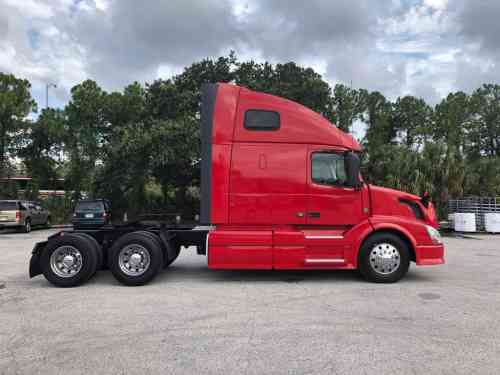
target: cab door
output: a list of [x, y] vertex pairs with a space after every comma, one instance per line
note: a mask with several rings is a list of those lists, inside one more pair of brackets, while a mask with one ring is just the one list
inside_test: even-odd
[[306, 223], [304, 230], [306, 249], [305, 265], [321, 267], [347, 266], [344, 261], [344, 253], [350, 248], [350, 244], [344, 239], [344, 233], [364, 219], [367, 215], [363, 209], [363, 196], [361, 190], [345, 186], [346, 175], [344, 151], [333, 148], [320, 146], [309, 146], [308, 153], [307, 198]]

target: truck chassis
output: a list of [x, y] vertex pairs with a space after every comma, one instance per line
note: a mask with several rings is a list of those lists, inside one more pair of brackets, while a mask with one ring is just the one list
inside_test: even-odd
[[54, 285], [64, 287], [78, 286], [88, 280], [100, 269], [109, 268], [117, 280], [126, 285], [142, 285], [147, 283], [155, 277], [161, 269], [169, 266], [178, 258], [182, 246], [196, 246], [198, 254], [205, 255], [207, 238], [209, 227], [201, 227], [194, 224], [156, 224], [136, 222], [123, 225], [110, 225], [97, 229], [78, 229], [61, 231], [51, 236], [45, 241], [37, 243], [32, 252], [29, 269], [30, 278], [42, 274]]

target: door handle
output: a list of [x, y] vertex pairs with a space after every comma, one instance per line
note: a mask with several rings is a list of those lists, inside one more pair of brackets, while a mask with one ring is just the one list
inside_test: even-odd
[[308, 212], [308, 216], [311, 218], [320, 218], [320, 212]]

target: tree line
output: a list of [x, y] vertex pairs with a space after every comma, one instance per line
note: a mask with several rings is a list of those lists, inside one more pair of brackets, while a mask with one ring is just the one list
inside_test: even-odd
[[[0, 72], [0, 177], [7, 177], [20, 168], [33, 178], [24, 195], [36, 197], [39, 186], [51, 189], [59, 178], [64, 178], [67, 194], [64, 205], [66, 209], [85, 192], [89, 196], [109, 199], [117, 212], [132, 215], [159, 210], [177, 212], [187, 217], [196, 214], [198, 209], [200, 172], [199, 118], [200, 112], [200, 88], [203, 83], [229, 82], [296, 101], [318, 112], [346, 132], [352, 131], [354, 125], [364, 127], [366, 131], [361, 141], [363, 148], [363, 176], [368, 182], [419, 194], [428, 190], [441, 216], [446, 214], [447, 199], [468, 196], [500, 196], [500, 85], [486, 84], [469, 94], [462, 92], [451, 93], [434, 107], [413, 95], [390, 100], [380, 92], [354, 88], [339, 83], [332, 87], [315, 70], [292, 63], [278, 64], [241, 61], [232, 53], [227, 56], [195, 62], [170, 79], [159, 79], [143, 85], [135, 81], [121, 91], [107, 92], [91, 79], [72, 87], [70, 100], [63, 109], [43, 108], [34, 120], [27, 117], [38, 109], [30, 93], [30, 82]], [[4, 182], [0, 187], [0, 199], [18, 196], [17, 187]]]

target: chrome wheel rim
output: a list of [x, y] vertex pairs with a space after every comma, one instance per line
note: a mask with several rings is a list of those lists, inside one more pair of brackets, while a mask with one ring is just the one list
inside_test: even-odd
[[148, 250], [144, 246], [137, 244], [130, 244], [123, 248], [120, 252], [118, 258], [119, 266], [122, 272], [130, 276], [140, 276], [146, 272], [150, 265], [150, 255]]
[[31, 225], [29, 221], [27, 221], [25, 225], [26, 231], [28, 234], [31, 230]]
[[76, 275], [81, 270], [83, 263], [82, 255], [78, 249], [72, 246], [65, 245], [59, 247], [55, 249], [51, 255], [50, 260], [50, 266], [52, 271], [58, 276], [64, 278], [72, 277]]
[[383, 275], [388, 275], [393, 273], [399, 268], [401, 260], [400, 254], [398, 249], [391, 244], [387, 243], [381, 243], [374, 246], [369, 255], [370, 265], [374, 272]]

